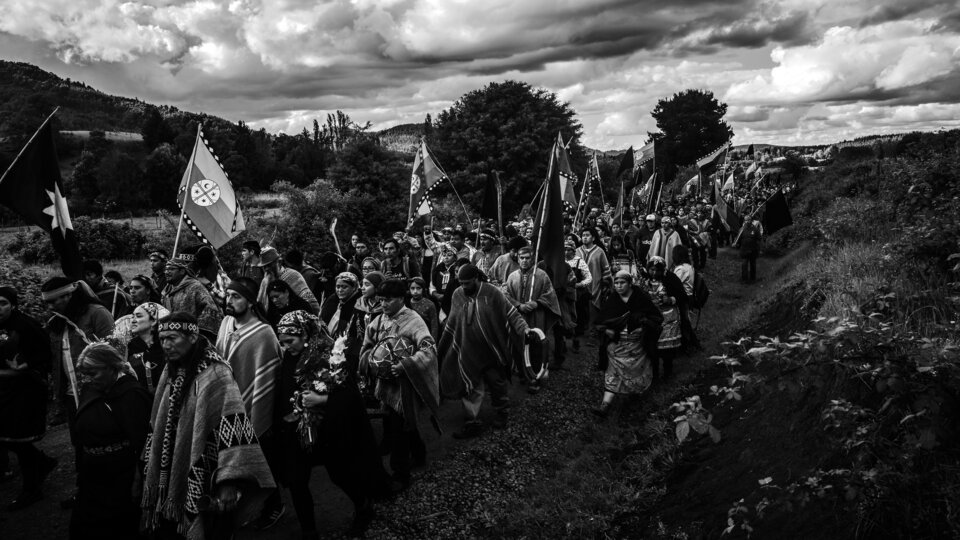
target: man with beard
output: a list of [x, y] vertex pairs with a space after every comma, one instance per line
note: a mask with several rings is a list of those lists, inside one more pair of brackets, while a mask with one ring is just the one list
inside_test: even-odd
[[488, 229], [483, 229], [480, 233], [480, 249], [475, 252], [471, 260], [472, 264], [476, 265], [481, 272], [488, 274], [490, 269], [501, 253], [500, 247], [497, 243], [492, 230]]
[[243, 241], [241, 252], [241, 267], [237, 274], [240, 277], [245, 277], [253, 279], [258, 282], [263, 279], [263, 270], [259, 267], [260, 261], [261, 246], [256, 240]]
[[183, 254], [166, 262], [165, 273], [167, 284], [162, 293], [161, 303], [172, 313], [178, 311], [189, 313], [198, 319], [200, 327], [212, 335], [219, 329], [222, 317], [221, 311], [210, 293], [190, 272], [189, 265], [195, 260], [192, 255]]
[[268, 299], [267, 288], [271, 282], [278, 279], [286, 282], [295, 294], [307, 302], [310, 306], [310, 312], [315, 315], [319, 313], [320, 308], [319, 303], [301, 274], [285, 266], [276, 249], [272, 247], [267, 247], [261, 253], [261, 261], [260, 266], [264, 271], [265, 275], [261, 282], [257, 299], [265, 310], [268, 306]]
[[[511, 274], [506, 281], [505, 290], [508, 301], [520, 312], [529, 327], [540, 329], [546, 337], [553, 333], [553, 327], [559, 319], [561, 314], [557, 296], [550, 278], [544, 270], [535, 267], [533, 248], [525, 247], [518, 250], [519, 269]], [[548, 349], [546, 341], [530, 344], [529, 349], [529, 363], [525, 357], [518, 364], [518, 370], [528, 384], [528, 392], [533, 394], [539, 391], [541, 381], [545, 381], [548, 374], [546, 367]]]
[[102, 264], [96, 260], [84, 260], [83, 264], [84, 280], [96, 294], [102, 304], [111, 312], [111, 316], [116, 319], [131, 313], [134, 307], [129, 297], [121, 286], [110, 283], [104, 276]]
[[276, 486], [260, 447], [231, 368], [204, 337], [200, 336], [197, 319], [189, 313], [176, 312], [162, 319], [158, 325], [159, 337], [166, 359], [166, 366], [158, 382], [158, 388], [152, 407], [153, 429], [145, 448], [144, 482], [141, 503], [143, 527], [157, 539], [231, 539], [237, 523], [243, 523], [257, 514], [264, 499]]
[[460, 268], [458, 275], [460, 287], [453, 293], [451, 311], [442, 334], [438, 350], [441, 361], [440, 387], [443, 397], [462, 400], [466, 419], [464, 426], [452, 436], [459, 439], [479, 436], [483, 427], [478, 417], [486, 388], [490, 390], [493, 407], [498, 411], [493, 426], [499, 429], [506, 427], [509, 407], [508, 384], [512, 357], [511, 352], [522, 338], [537, 339], [517, 309], [513, 307], [498, 287], [481, 281], [481, 274], [475, 265], [467, 264]]
[[509, 239], [507, 246], [508, 252], [498, 257], [486, 274], [490, 282], [498, 286], [504, 285], [511, 274], [520, 268], [519, 264], [518, 255], [519, 250], [527, 246], [528, 242], [525, 238], [519, 236]]
[[372, 255], [367, 242], [361, 238], [356, 243], [354, 246], [355, 250], [353, 255], [348, 260], [348, 270], [357, 275], [358, 279], [362, 279], [363, 275], [361, 270], [363, 261]]
[[[225, 316], [220, 327], [216, 344], [217, 351], [231, 367], [246, 411], [273, 471], [277, 470], [275, 443], [272, 430], [276, 380], [282, 355], [278, 339], [266, 319], [261, 307], [256, 301], [258, 284], [249, 278], [238, 278], [228, 284], [226, 292]], [[285, 511], [278, 489], [270, 497], [259, 520], [253, 525], [260, 530], [273, 526]]]

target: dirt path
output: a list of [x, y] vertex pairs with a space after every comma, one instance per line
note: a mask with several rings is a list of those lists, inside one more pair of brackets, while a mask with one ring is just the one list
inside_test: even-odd
[[[515, 383], [511, 390], [512, 407], [510, 426], [504, 431], [489, 431], [477, 440], [457, 441], [449, 435], [461, 425], [460, 403], [446, 402], [441, 408], [440, 423], [446, 433], [439, 435], [424, 423], [421, 428], [428, 450], [427, 468], [415, 472], [413, 487], [393, 501], [376, 506], [378, 514], [367, 536], [381, 538], [544, 536], [548, 530], [540, 528], [555, 517], [568, 520], [566, 531], [551, 536], [582, 536], [590, 532], [591, 523], [609, 523], [611, 508], [567, 508], [562, 499], [574, 504], [579, 490], [585, 493], [598, 488], [590, 483], [597, 452], [613, 451], [625, 436], [616, 417], [601, 426], [585, 410], [599, 399], [601, 378], [593, 366], [597, 348], [589, 344], [578, 354], [569, 354], [565, 370], [553, 373], [545, 391], [529, 397], [524, 386]], [[721, 249], [718, 259], [709, 261], [705, 274], [713, 292], [699, 324], [699, 333], [706, 350], [693, 358], [678, 360], [675, 381], [655, 387], [644, 399], [642, 411], [661, 406], [702, 369], [705, 360], [732, 329], [745, 322], [746, 308], [757, 299], [769, 296], [780, 280], [780, 269], [789, 265], [788, 257], [775, 262], [760, 260], [758, 283], [748, 286], [738, 284], [739, 262], [733, 250]], [[52, 428], [38, 446], [61, 461], [45, 485], [46, 499], [17, 514], [5, 511], [6, 501], [12, 500], [19, 488], [19, 478], [0, 486], [0, 539], [65, 538], [70, 513], [60, 509], [58, 502], [72, 493], [74, 478], [71, 452], [65, 425]], [[321, 466], [314, 470], [311, 485], [315, 498], [318, 526], [323, 537], [339, 537], [352, 519], [350, 501], [330, 482]], [[299, 528], [286, 492], [288, 512], [274, 528], [265, 532], [241, 531], [239, 539], [282, 539], [299, 537]], [[488, 420], [492, 413], [487, 404], [483, 413]]]

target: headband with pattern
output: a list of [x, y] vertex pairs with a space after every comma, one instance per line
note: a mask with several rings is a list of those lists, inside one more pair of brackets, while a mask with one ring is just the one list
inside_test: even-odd
[[199, 333], [199, 326], [197, 323], [176, 321], [166, 321], [158, 324], [158, 332], [171, 331], [176, 331], [190, 335]]

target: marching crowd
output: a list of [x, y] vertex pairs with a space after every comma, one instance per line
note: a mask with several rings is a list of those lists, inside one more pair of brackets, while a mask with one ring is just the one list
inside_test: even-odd
[[[61, 505], [71, 509], [71, 538], [230, 538], [238, 527], [269, 528], [286, 512], [279, 489], [287, 488], [304, 538], [318, 538], [309, 479], [313, 466], [324, 465], [333, 483], [354, 503], [353, 535], [362, 535], [373, 514], [371, 502], [390, 497], [411, 484], [411, 470], [426, 465], [422, 420], [439, 431], [436, 415], [444, 400], [460, 401], [465, 421], [452, 436], [461, 440], [481, 435], [487, 427], [478, 418], [485, 395], [490, 393], [494, 429], [506, 428], [510, 417], [509, 387], [514, 377], [535, 394], [548, 385], [550, 372], [562, 369], [568, 350], [579, 351], [583, 339], [597, 342], [604, 392], [590, 413], [605, 418], [619, 396], [639, 394], [671, 374], [675, 357], [699, 346], [690, 312], [703, 306], [698, 275], [721, 246], [737, 243], [744, 262], [743, 281], [753, 281], [761, 227], [749, 218], [738, 232], [717, 225], [708, 201], [689, 199], [665, 206], [662, 213], [614, 219], [609, 208], [591, 210], [581, 226], [565, 223], [566, 287], [554, 288], [554, 276], [535, 261], [530, 220], [510, 224], [498, 235], [490, 223], [469, 231], [462, 225], [397, 234], [377, 242], [354, 234], [345, 253], [318, 253], [313, 267], [296, 248], [283, 255], [252, 240], [244, 243], [239, 268], [227, 278], [213, 249], [204, 246], [170, 256], [161, 250], [149, 254], [150, 269], [127, 280], [94, 261], [85, 261], [82, 281], [55, 276], [41, 285], [42, 299], [52, 315], [44, 325], [18, 310], [21, 290], [0, 286], [0, 453], [17, 455], [24, 489], [9, 509], [25, 508], [42, 498], [42, 482], [59, 463], [34, 446], [46, 431], [48, 378], [68, 424], [76, 472], [76, 494]], [[383, 430], [373, 430], [370, 417], [382, 418]]]

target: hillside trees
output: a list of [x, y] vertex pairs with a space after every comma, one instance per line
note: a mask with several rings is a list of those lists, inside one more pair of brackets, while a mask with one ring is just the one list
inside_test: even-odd
[[503, 198], [505, 215], [512, 215], [524, 204], [530, 201], [546, 176], [549, 153], [559, 131], [565, 140], [571, 140], [570, 152], [576, 172], [585, 169], [585, 157], [580, 141], [582, 127], [569, 104], [560, 101], [554, 93], [532, 87], [527, 83], [509, 80], [501, 83], [493, 83], [464, 95], [450, 108], [439, 113], [433, 124], [433, 135], [427, 142], [465, 200], [475, 208], [479, 208], [487, 171], [500, 170], [504, 189]]
[[688, 165], [711, 152], [733, 137], [733, 131], [723, 118], [727, 110], [727, 105], [717, 100], [711, 91], [689, 89], [673, 95], [670, 99], [660, 99], [651, 113], [660, 131], [649, 134], [652, 140], [662, 140], [664, 144], [666, 162], [670, 164], [668, 173], [672, 176], [675, 167]]

